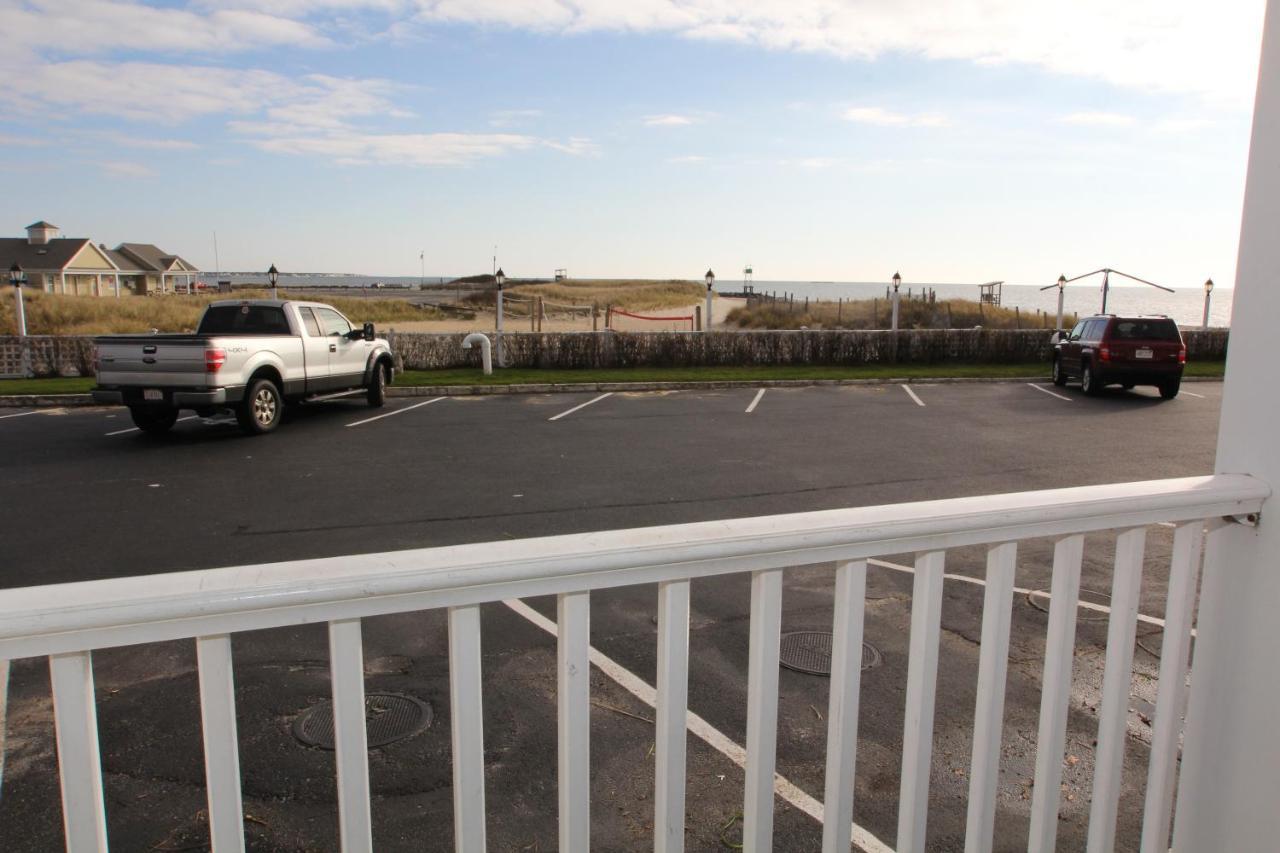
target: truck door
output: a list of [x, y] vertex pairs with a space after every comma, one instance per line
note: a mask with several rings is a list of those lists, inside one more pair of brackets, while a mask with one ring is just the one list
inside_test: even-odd
[[306, 393], [317, 393], [326, 389], [330, 371], [329, 361], [330, 357], [330, 340], [323, 332], [319, 321], [311, 307], [299, 307], [299, 313], [302, 323], [302, 340], [306, 371]]
[[364, 372], [373, 343], [362, 339], [352, 341], [348, 336], [352, 329], [350, 322], [335, 310], [324, 307], [316, 307], [315, 311], [329, 342], [329, 386], [335, 390], [361, 386], [364, 381]]

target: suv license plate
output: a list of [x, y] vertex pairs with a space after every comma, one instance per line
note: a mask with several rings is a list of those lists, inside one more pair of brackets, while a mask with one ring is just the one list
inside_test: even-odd
[[1135, 357], [1138, 359], [1153, 359], [1153, 351], [1149, 348], [1140, 348], [1135, 350]]
[[158, 389], [144, 389], [143, 394], [143, 399], [149, 401], [163, 401], [164, 395], [162, 391]]

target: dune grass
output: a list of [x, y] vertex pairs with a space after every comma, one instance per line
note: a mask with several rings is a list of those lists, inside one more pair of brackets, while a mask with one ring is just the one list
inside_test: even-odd
[[[727, 325], [748, 329], [888, 329], [891, 325], [891, 303], [886, 299], [836, 302], [812, 301], [806, 307], [802, 301], [788, 303], [757, 300], [746, 306], [733, 309], [727, 317]], [[970, 300], [951, 300], [932, 302], [902, 299], [899, 306], [899, 327], [903, 329], [972, 328], [976, 326], [1001, 329], [1026, 328], [1054, 328], [1056, 316], [987, 305]], [[1076, 314], [1064, 315], [1064, 326], [1069, 329], [1077, 321]]]
[[[180, 332], [194, 329], [204, 308], [209, 302], [228, 299], [269, 298], [269, 291], [238, 290], [232, 295], [212, 294], [103, 297], [61, 295], [23, 290], [28, 334], [87, 335], [117, 333], [144, 333], [154, 329], [164, 332]], [[390, 298], [363, 298], [319, 296], [302, 291], [280, 291], [281, 297], [318, 301], [332, 305], [357, 324], [372, 322], [376, 324], [397, 321], [442, 319], [444, 315], [435, 309], [419, 308], [407, 300]], [[14, 302], [11, 296], [0, 300], [0, 329], [15, 329]]]
[[[573, 279], [558, 282], [534, 284], [517, 284], [507, 288], [506, 293], [519, 297], [541, 297], [548, 302], [586, 306], [597, 304], [602, 311], [607, 305], [631, 311], [655, 310], [686, 306], [696, 303], [705, 296], [705, 287], [695, 282], [675, 280], [611, 280]], [[496, 301], [496, 290], [487, 290], [469, 295], [464, 301], [479, 306], [493, 306]]]

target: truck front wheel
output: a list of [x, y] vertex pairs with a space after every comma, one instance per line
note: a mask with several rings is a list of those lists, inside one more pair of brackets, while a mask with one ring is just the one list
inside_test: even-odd
[[151, 435], [162, 435], [171, 429], [177, 420], [178, 412], [176, 408], [160, 406], [131, 406], [129, 410], [133, 421], [137, 428], [144, 433]]
[[260, 435], [273, 431], [280, 423], [284, 407], [284, 402], [278, 387], [269, 379], [261, 378], [251, 382], [244, 400], [235, 409], [237, 420], [241, 430], [250, 435]]
[[372, 371], [370, 381], [367, 387], [367, 402], [370, 407], [378, 408], [384, 406], [386, 395], [386, 370], [383, 364], [376, 364]]

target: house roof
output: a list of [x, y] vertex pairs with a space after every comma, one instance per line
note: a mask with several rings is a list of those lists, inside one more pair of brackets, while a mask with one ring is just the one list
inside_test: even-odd
[[144, 271], [136, 261], [120, 252], [107, 248], [105, 244], [99, 244], [98, 248], [104, 254], [123, 272], [140, 272]]
[[43, 220], [41, 220], [26, 227], [29, 229], [35, 228], [44, 229], [58, 229], [59, 227]]
[[0, 266], [7, 271], [15, 261], [25, 270], [63, 270], [90, 241], [86, 238], [60, 238], [51, 240], [43, 244], [32, 244], [25, 238], [8, 238], [0, 237]]
[[169, 272], [177, 263], [193, 272], [198, 269], [180, 256], [168, 254], [153, 244], [130, 243], [122, 243], [112, 252], [123, 255], [130, 260], [129, 266], [146, 271]]

